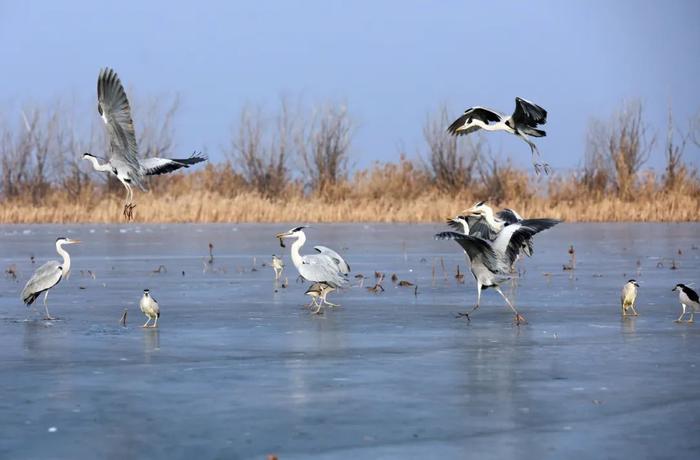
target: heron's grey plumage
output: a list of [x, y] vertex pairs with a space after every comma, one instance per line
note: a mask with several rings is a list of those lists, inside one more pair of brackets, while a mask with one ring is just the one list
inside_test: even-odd
[[52, 260], [47, 262], [38, 268], [33, 275], [27, 282], [21, 293], [21, 297], [24, 303], [28, 306], [32, 304], [40, 294], [58, 284], [61, 280], [63, 276], [63, 268], [60, 262]]
[[84, 154], [84, 158], [91, 161], [93, 168], [98, 171], [110, 173], [116, 176], [124, 186], [127, 192], [124, 214], [127, 219], [131, 218], [133, 207], [133, 193], [132, 186], [137, 186], [145, 191], [145, 176], [167, 173], [205, 161], [207, 157], [196, 152], [188, 158], [180, 159], [157, 158], [139, 159], [134, 127], [127, 95], [117, 74], [112, 68], [101, 69], [98, 79], [97, 89], [98, 101], [98, 111], [105, 124], [108, 134], [110, 146], [109, 157], [107, 163], [100, 164], [97, 157], [89, 153]]
[[349, 264], [345, 261], [343, 257], [341, 256], [335, 251], [325, 246], [318, 245], [313, 248], [320, 253], [326, 255], [332, 259], [338, 265], [341, 274], [345, 275], [349, 274], [351, 270]]

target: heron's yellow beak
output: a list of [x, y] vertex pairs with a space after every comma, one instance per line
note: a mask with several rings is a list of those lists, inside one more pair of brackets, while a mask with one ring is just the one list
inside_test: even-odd
[[74, 239], [70, 239], [66, 242], [69, 244], [77, 244], [81, 243], [81, 240]]
[[286, 238], [284, 237], [288, 236], [288, 232], [282, 232], [284, 233], [279, 233], [274, 236], [278, 239]]

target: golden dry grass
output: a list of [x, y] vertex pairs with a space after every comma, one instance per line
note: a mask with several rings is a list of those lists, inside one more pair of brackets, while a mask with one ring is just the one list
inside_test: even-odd
[[[215, 222], [438, 222], [459, 212], [481, 198], [465, 192], [456, 197], [434, 191], [405, 199], [386, 197], [350, 197], [330, 202], [321, 197], [305, 197], [295, 194], [286, 199], [269, 200], [254, 192], [244, 192], [230, 198], [202, 190], [174, 197], [145, 193], [137, 195], [134, 222], [154, 223]], [[515, 209], [525, 216], [543, 216], [559, 218], [569, 222], [644, 221], [698, 221], [700, 214], [700, 199], [684, 194], [659, 194], [657, 198], [628, 202], [615, 198], [564, 200], [556, 201], [537, 196], [491, 204]], [[88, 204], [79, 201], [67, 202], [62, 194], [55, 194], [43, 205], [15, 202], [3, 203], [0, 213], [0, 223], [104, 223], [121, 222], [121, 195], [92, 201]]]

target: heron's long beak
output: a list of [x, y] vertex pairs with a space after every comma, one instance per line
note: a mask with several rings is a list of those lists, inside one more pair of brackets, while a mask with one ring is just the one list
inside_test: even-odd
[[67, 244], [77, 244], [81, 243], [81, 240], [73, 239], [68, 239]]
[[279, 239], [285, 238], [290, 236], [290, 233], [288, 232], [283, 232], [275, 235], [276, 238]]

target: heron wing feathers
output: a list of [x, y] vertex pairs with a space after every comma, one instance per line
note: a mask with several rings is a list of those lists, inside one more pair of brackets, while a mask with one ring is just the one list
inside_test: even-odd
[[334, 287], [343, 285], [346, 281], [342, 275], [338, 266], [333, 259], [323, 254], [311, 254], [302, 257], [302, 263], [299, 267], [300, 274], [307, 280], [315, 282], [325, 282]]
[[206, 156], [196, 152], [189, 157], [190, 158], [180, 159], [156, 158], [158, 157], [147, 158], [141, 161], [144, 175], [158, 175], [172, 172], [181, 168], [187, 168], [193, 165], [207, 160]]
[[531, 102], [516, 96], [515, 102], [516, 106], [512, 116], [512, 119], [517, 123], [526, 125], [535, 128], [540, 124], [546, 124], [547, 111], [541, 107]]
[[455, 240], [464, 250], [472, 261], [479, 258], [489, 270], [496, 272], [498, 269], [498, 263], [495, 251], [489, 242], [481, 238], [450, 231], [446, 231], [435, 234], [435, 239], [440, 240]]
[[40, 293], [56, 285], [61, 280], [62, 274], [61, 264], [58, 261], [52, 260], [47, 262], [37, 269], [33, 275], [26, 284], [21, 293], [21, 298], [27, 305], [31, 305]]
[[481, 129], [478, 125], [470, 125], [473, 119], [477, 119], [486, 124], [493, 122], [497, 122], [501, 121], [502, 116], [496, 112], [482, 107], [474, 107], [466, 110], [463, 115], [453, 122], [447, 129], [450, 134], [457, 135], [463, 135], [471, 133]]
[[349, 264], [335, 251], [329, 248], [324, 246], [318, 245], [313, 248], [320, 253], [325, 255], [331, 258], [338, 266], [341, 274], [348, 274], [351, 270]]
[[98, 109], [105, 122], [109, 136], [111, 152], [111, 159], [119, 159], [125, 162], [129, 167], [138, 172], [139, 170], [138, 152], [134, 128], [127, 96], [116, 72], [109, 68], [101, 70], [98, 79], [97, 91], [98, 95]]

